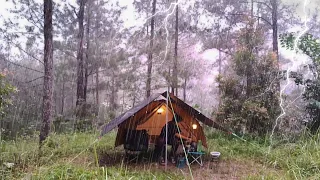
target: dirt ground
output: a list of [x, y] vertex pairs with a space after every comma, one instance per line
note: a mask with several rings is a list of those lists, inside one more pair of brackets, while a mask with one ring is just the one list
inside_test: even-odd
[[[217, 163], [211, 162], [205, 162], [204, 166], [202, 167], [196, 165], [196, 164], [192, 166], [192, 173], [195, 180], [218, 179], [226, 179], [230, 180], [241, 179], [245, 179], [250, 176], [254, 176], [254, 177], [266, 175], [270, 173], [274, 175], [281, 173], [276, 170], [262, 165], [253, 161], [235, 161], [227, 160], [223, 161], [223, 160]], [[187, 173], [190, 171], [188, 171], [183, 170]]]
[[[211, 162], [206, 161], [202, 167], [197, 164], [193, 164], [190, 166], [191, 172], [190, 171], [187, 165], [182, 169], [178, 168], [171, 164], [166, 168], [169, 170], [177, 173], [181, 173], [183, 179], [191, 179], [191, 174], [192, 172], [193, 180], [216, 180], [225, 179], [232, 180], [245, 179], [250, 176], [257, 177], [262, 177], [265, 175], [272, 174], [276, 176], [281, 174], [281, 172], [277, 170], [263, 166], [264, 165], [251, 161], [242, 162], [244, 161], [237, 161], [221, 160], [218, 162]], [[161, 170], [165, 171], [165, 167], [155, 163], [151, 164], [153, 165], [149, 165], [149, 168], [154, 169]]]
[[[190, 167], [191, 173], [188, 166], [186, 164], [183, 168], [179, 168], [174, 165], [168, 162], [167, 171], [177, 174], [181, 175], [181, 179], [192, 179], [191, 172], [194, 180], [213, 180], [226, 179], [230, 180], [245, 179], [250, 176], [253, 177], [260, 177], [260, 180], [263, 176], [272, 174], [274, 176], [280, 178], [282, 173], [281, 171], [273, 168], [264, 166], [264, 165], [254, 161], [248, 160], [243, 161], [241, 160], [220, 160], [217, 162], [212, 162], [206, 159], [202, 167], [194, 162]], [[141, 162], [135, 163], [137, 162], [126, 163], [129, 169], [136, 171], [141, 171], [141, 170], [153, 172], [158, 171], [166, 172], [165, 167], [154, 161], [151, 161], [147, 159], [147, 160]], [[123, 154], [114, 154], [101, 157], [100, 161], [100, 165], [105, 166], [113, 166], [119, 163], [124, 163], [123, 158], [124, 158]]]

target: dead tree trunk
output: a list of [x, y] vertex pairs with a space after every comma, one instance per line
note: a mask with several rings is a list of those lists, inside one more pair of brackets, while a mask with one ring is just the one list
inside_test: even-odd
[[49, 133], [50, 129], [50, 125], [52, 118], [52, 110], [53, 88], [53, 37], [52, 33], [53, 29], [52, 22], [53, 7], [53, 3], [52, 0], [44, 0], [44, 83], [43, 92], [44, 90], [43, 100], [42, 121], [39, 139], [40, 148], [42, 143], [45, 139], [46, 139]]
[[150, 43], [149, 48], [148, 61], [147, 74], [146, 91], [146, 95], [148, 98], [151, 94], [151, 87], [152, 65], [153, 67], [152, 62], [153, 49], [154, 37], [154, 33], [155, 19], [156, 5], [156, 0], [153, 0], [152, 6], [152, 10], [151, 27]]
[[84, 20], [84, 12], [85, 0], [80, 0], [80, 4], [79, 11], [77, 15], [78, 19], [79, 32], [78, 33], [78, 41], [77, 60], [78, 64], [77, 69], [77, 99], [76, 103], [77, 109], [77, 114], [78, 118], [80, 116], [81, 118], [82, 110], [82, 106], [85, 98], [84, 95], [84, 74], [83, 70], [84, 70], [83, 50], [84, 28], [83, 22]]

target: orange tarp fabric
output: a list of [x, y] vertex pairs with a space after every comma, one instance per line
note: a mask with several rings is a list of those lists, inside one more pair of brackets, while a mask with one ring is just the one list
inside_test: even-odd
[[[146, 129], [150, 137], [151, 136], [159, 136], [162, 128], [164, 127], [167, 121], [171, 121], [173, 118], [173, 114], [181, 116], [183, 120], [178, 124], [181, 131], [181, 134], [185, 136], [190, 137], [195, 141], [202, 141], [203, 146], [207, 148], [207, 144], [205, 135], [201, 126], [197, 119], [193, 118], [190, 114], [174, 103], [172, 103], [172, 108], [170, 105], [167, 110], [166, 101], [161, 100], [157, 101], [153, 101], [147, 106], [143, 108], [134, 115], [127, 120], [122, 123], [119, 127], [115, 145], [118, 146], [124, 143], [126, 134], [126, 129], [134, 129], [141, 130]], [[197, 124], [197, 128], [193, 130], [192, 125]], [[164, 111], [160, 113], [157, 112], [160, 108]]]

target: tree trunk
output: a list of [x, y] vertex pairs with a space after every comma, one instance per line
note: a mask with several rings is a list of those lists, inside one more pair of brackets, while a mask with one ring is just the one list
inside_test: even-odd
[[111, 89], [110, 104], [110, 112], [111, 110], [110, 116], [111, 114], [110, 118], [112, 119], [115, 118], [115, 111], [117, 107], [116, 98], [117, 100], [116, 82], [115, 78], [115, 74], [116, 73], [112, 72], [111, 87], [110, 85]]
[[[77, 74], [73, 73], [72, 72], [71, 81], [72, 81], [71, 84], [71, 92], [74, 92], [75, 88], [75, 82], [76, 78], [75, 75]], [[72, 93], [71, 98], [71, 108], [74, 109], [75, 101], [76, 103], [75, 98], [76, 96]]]
[[152, 61], [153, 47], [154, 31], [155, 21], [154, 17], [156, 10], [156, 0], [153, 0], [152, 6], [152, 10], [151, 27], [150, 43], [149, 47], [148, 62], [147, 74], [146, 91], [146, 95], [148, 98], [151, 94], [151, 84], [152, 66]]
[[96, 82], [96, 93], [95, 91], [96, 95], [96, 105], [99, 106], [99, 69], [97, 65], [96, 72], [96, 77], [95, 82], [96, 80], [95, 84]]
[[89, 57], [90, 40], [90, 18], [91, 20], [90, 5], [91, 5], [90, 2], [92, 1], [88, 1], [87, 8], [87, 18], [86, 35], [86, 56], [85, 69], [85, 73], [84, 78], [85, 76], [84, 82], [85, 80], [84, 85], [84, 102], [86, 102], [87, 98], [88, 79], [89, 74], [88, 73]]
[[251, 0], [251, 17], [253, 21], [254, 15], [254, 4], [253, 0]]
[[62, 80], [63, 80], [62, 84], [63, 82], [62, 87], [62, 91], [61, 106], [61, 112], [60, 112], [62, 116], [64, 112], [65, 95], [65, 79], [64, 76]]
[[46, 139], [49, 133], [50, 129], [50, 125], [52, 118], [52, 110], [53, 88], [53, 37], [52, 33], [53, 29], [52, 22], [53, 7], [53, 3], [52, 0], [44, 0], [44, 83], [43, 92], [44, 90], [43, 100], [42, 121], [40, 133], [39, 138], [40, 148], [42, 143], [45, 139]]
[[186, 101], [186, 95], [187, 81], [187, 77], [185, 77], [183, 89], [183, 101]]
[[175, 26], [175, 43], [174, 56], [173, 73], [173, 82], [172, 93], [177, 96], [178, 94], [178, 71], [177, 67], [178, 61], [178, 5], [176, 5], [176, 11], [175, 9], [176, 13]]
[[[278, 19], [277, 14], [278, 16], [278, 7], [277, 0], [271, 0], [272, 12], [272, 32], [273, 48], [273, 52], [275, 53], [278, 64], [278, 73], [280, 70], [279, 58], [278, 51], [278, 28], [277, 30], [278, 25], [277, 21]], [[280, 81], [278, 80], [277, 79], [276, 84], [277, 82], [276, 87], [277, 92], [281, 91], [280, 90]]]
[[87, 93], [88, 79], [89, 76], [88, 71], [88, 67], [87, 62], [84, 69], [84, 99], [83, 103], [86, 103], [87, 99]]
[[80, 4], [79, 11], [77, 15], [78, 19], [79, 32], [78, 33], [78, 43], [77, 60], [78, 64], [77, 69], [77, 99], [76, 103], [77, 109], [77, 116], [82, 115], [82, 106], [85, 98], [84, 95], [84, 74], [83, 70], [84, 70], [83, 50], [84, 28], [83, 22], [84, 20], [84, 12], [85, 0], [80, 0]]
[[260, 10], [261, 6], [260, 8], [261, 4], [258, 4], [257, 7], [257, 16], [258, 16], [257, 21], [257, 25], [259, 28], [260, 22]]
[[[219, 49], [219, 53], [218, 68], [219, 78], [221, 78], [222, 74], [221, 75], [222, 71], [222, 63], [221, 56], [221, 52]], [[220, 82], [219, 84], [218, 93], [219, 99], [218, 103], [218, 107], [220, 107], [221, 103], [221, 91]]]
[[123, 89], [122, 96], [122, 108], [121, 113], [123, 113], [125, 108], [124, 105], [125, 107], [125, 92]]
[[134, 95], [132, 103], [132, 107], [134, 107], [135, 106], [136, 98]]
[[277, 61], [278, 59], [278, 38], [277, 25], [278, 27], [277, 20], [278, 20], [277, 13], [278, 9], [277, 0], [272, 0], [272, 28], [273, 34], [272, 32], [273, 40], [273, 51], [276, 55], [277, 57]]
[[248, 48], [249, 54], [245, 56], [245, 60], [247, 61], [246, 68], [246, 77], [247, 81], [246, 92], [247, 98], [251, 97], [252, 93], [253, 77], [253, 63], [254, 63], [252, 58], [253, 48], [251, 44], [252, 38], [254, 38], [254, 34], [253, 23], [249, 28], [246, 33], [247, 33], [246, 40], [246, 47]]

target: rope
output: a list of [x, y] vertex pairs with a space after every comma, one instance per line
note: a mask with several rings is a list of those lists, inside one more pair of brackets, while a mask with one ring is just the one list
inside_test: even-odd
[[[187, 163], [188, 167], [192, 180], [194, 179], [193, 176], [191, 168], [188, 160], [187, 155], [183, 141], [181, 137], [181, 136], [180, 137], [180, 141], [181, 141], [184, 153]], [[175, 121], [177, 127], [179, 127], [176, 119], [176, 115], [173, 108], [171, 100], [171, 99], [168, 95], [168, 99], [170, 103], [172, 111]], [[181, 133], [180, 128], [176, 128], [178, 129], [179, 136], [180, 134], [181, 135]]]
[[78, 157], [90, 147], [96, 143], [97, 143], [99, 139], [94, 140], [87, 148], [86, 148], [79, 153], [72, 159], [67, 163], [69, 164], [73, 161]]

